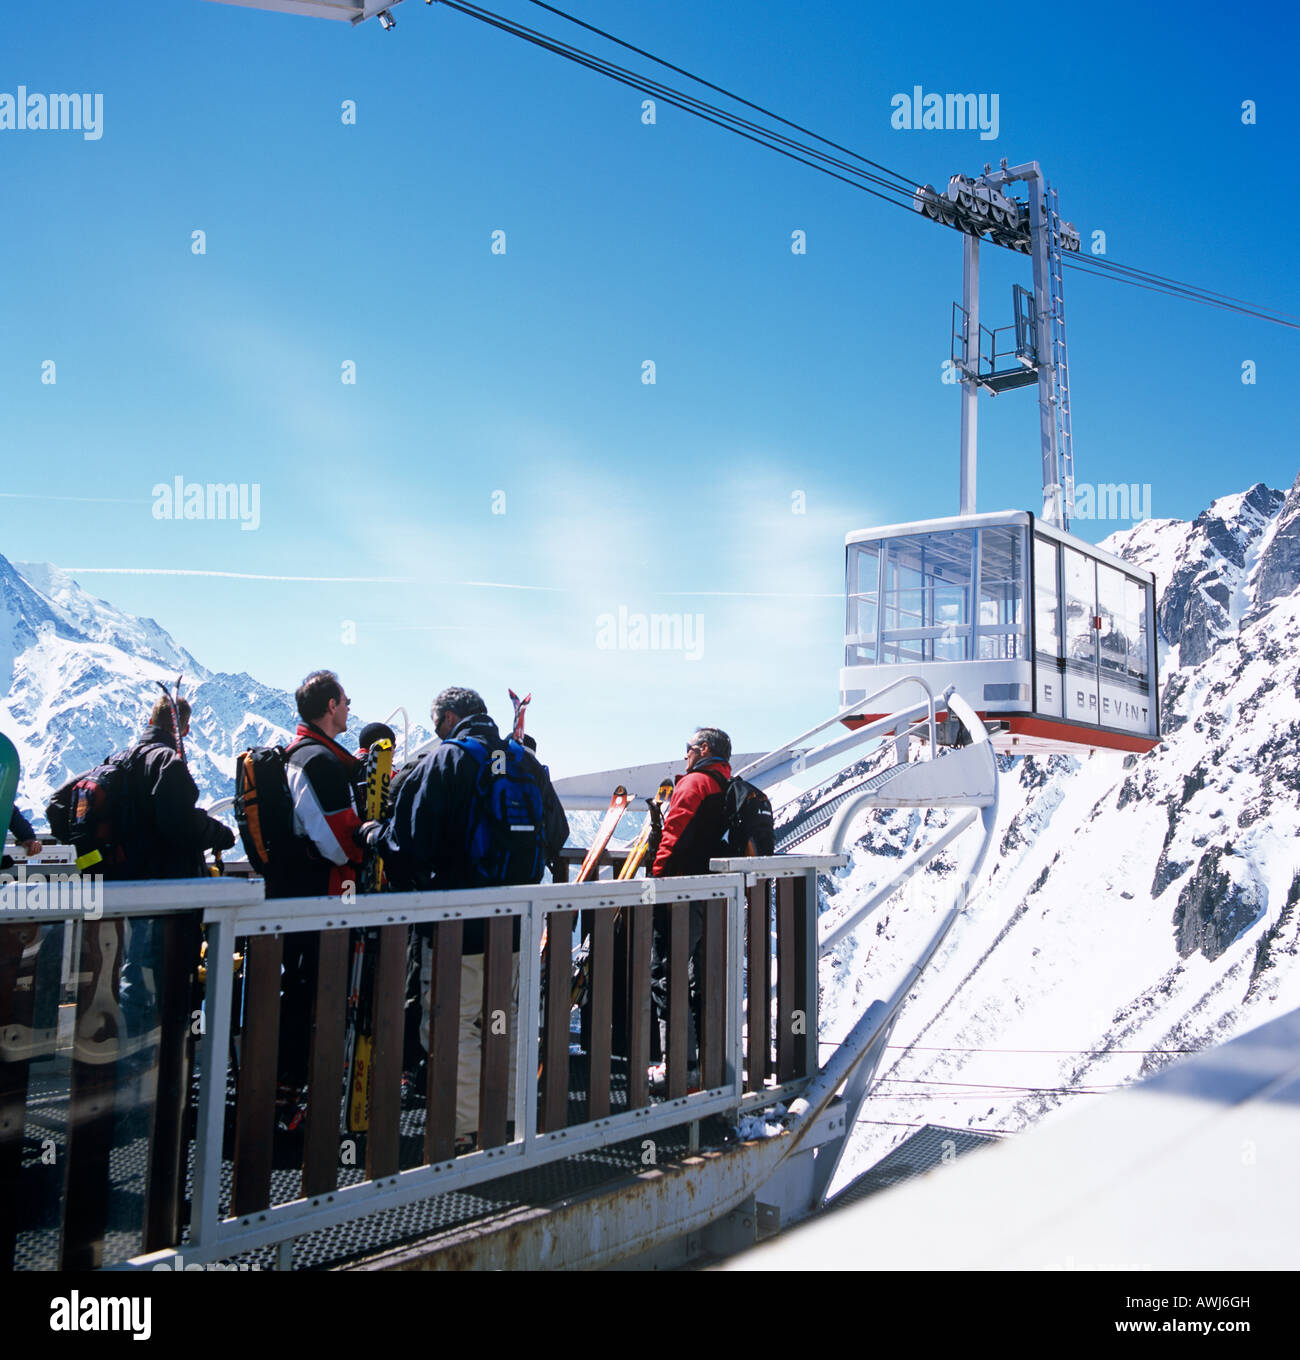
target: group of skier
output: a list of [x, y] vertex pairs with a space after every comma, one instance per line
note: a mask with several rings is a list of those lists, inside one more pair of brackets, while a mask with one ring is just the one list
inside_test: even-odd
[[[374, 799], [374, 754], [384, 753], [390, 769], [394, 733], [382, 723], [363, 727], [356, 755], [339, 743], [348, 728], [351, 702], [336, 674], [322, 669], [307, 676], [294, 694], [300, 722], [290, 745], [244, 755], [275, 754], [269, 765], [283, 790], [282, 828], [275, 833], [275, 790], [240, 781], [235, 809], [249, 857], [263, 872], [268, 897], [342, 895], [366, 882], [394, 890], [447, 890], [541, 882], [548, 868], [557, 878], [570, 827], [547, 771], [522, 728], [522, 702], [517, 700], [515, 729], [504, 739], [479, 693], [459, 686], [440, 691], [430, 710], [439, 743], [393, 774], [385, 798]], [[230, 850], [237, 839], [228, 826], [198, 808], [198, 790], [185, 762], [184, 739], [189, 733], [190, 702], [164, 687], [137, 743], [58, 791], [48, 808], [52, 827], [85, 852], [78, 864], [111, 880], [189, 877], [209, 873], [203, 855]], [[649, 877], [703, 873], [725, 841], [725, 796], [731, 781], [729, 737], [717, 728], [696, 729], [686, 747], [686, 769], [658, 817], [645, 861]], [[284, 936], [279, 1072], [282, 1106], [300, 1107], [309, 1054], [317, 965], [313, 936], [304, 932]], [[477, 1127], [484, 950], [484, 923], [470, 919], [463, 934], [456, 1128], [460, 1147], [472, 1146]], [[432, 928], [412, 931], [406, 1056], [410, 1090], [423, 1086], [418, 1070], [428, 1049]], [[664, 1053], [667, 1040], [667, 911], [657, 910], [652, 945], [652, 995]], [[123, 982], [124, 1019], [132, 1030], [149, 1021], [148, 1008], [127, 1006], [154, 943], [141, 937], [127, 944]], [[694, 1011], [703, 908], [695, 903], [690, 914], [690, 988]], [[516, 1030], [519, 929], [515, 918], [511, 1032]], [[41, 849], [29, 824], [14, 826], [30, 857]], [[698, 1084], [695, 1025], [691, 1023], [688, 1062], [691, 1084]], [[650, 1074], [655, 1085], [663, 1080], [662, 1064]], [[366, 875], [382, 863], [382, 879]]]

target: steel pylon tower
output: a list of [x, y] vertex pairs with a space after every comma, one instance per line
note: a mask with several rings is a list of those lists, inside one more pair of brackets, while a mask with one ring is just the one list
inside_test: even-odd
[[[1067, 531], [1074, 504], [1073, 453], [1062, 261], [1063, 251], [1079, 249], [1078, 232], [1059, 217], [1056, 191], [1048, 185], [1036, 161], [1008, 168], [1005, 159], [997, 172], [987, 166], [978, 180], [954, 175], [944, 195], [928, 186], [918, 189], [913, 203], [920, 212], [963, 230], [963, 300], [954, 310], [952, 359], [962, 382], [960, 489], [960, 514], [975, 514], [978, 410], [980, 388], [995, 394], [1036, 383], [1038, 388], [1043, 489], [1042, 518]], [[1014, 289], [1015, 325], [992, 330], [980, 324], [979, 245], [985, 234], [997, 245], [1031, 254], [1033, 280], [1032, 295], [1018, 286]], [[1002, 186], [1022, 179], [1029, 187], [1028, 203], [1006, 197]], [[998, 337], [1014, 331], [1014, 344], [1003, 346]]]

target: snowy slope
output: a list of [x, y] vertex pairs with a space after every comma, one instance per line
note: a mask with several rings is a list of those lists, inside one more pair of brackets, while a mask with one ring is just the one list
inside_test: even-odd
[[[250, 676], [209, 671], [154, 621], [129, 615], [82, 590], [70, 577], [46, 564], [16, 566], [0, 556], [0, 728], [15, 742], [23, 765], [18, 804], [43, 826], [42, 810], [51, 792], [72, 776], [131, 744], [159, 692], [157, 680], [174, 681], [180, 673], [193, 710], [186, 754], [204, 805], [232, 795], [235, 756], [246, 747], [287, 741], [298, 723], [292, 695], [261, 684]], [[422, 728], [412, 727], [411, 750], [430, 736]], [[355, 716], [350, 727], [357, 732], [367, 719]]]
[[[1217, 501], [1192, 523], [1148, 520], [1102, 546], [1158, 573], [1163, 745], [1145, 757], [1100, 753], [1090, 757], [1002, 758], [998, 836], [974, 899], [905, 1007], [839, 1179], [859, 1173], [922, 1122], [1011, 1132], [1053, 1111], [1065, 1111], [1196, 1049], [1226, 1040], [1300, 1003], [1300, 591], [1300, 478], [1289, 495], [1260, 486]], [[867, 921], [822, 964], [823, 1040], [841, 1036], [870, 1000], [889, 993], [952, 899], [954, 857], [945, 857]], [[947, 815], [899, 810], [866, 814], [855, 828], [859, 845], [821, 907], [838, 913], [887, 875], [896, 856], [947, 823]]]

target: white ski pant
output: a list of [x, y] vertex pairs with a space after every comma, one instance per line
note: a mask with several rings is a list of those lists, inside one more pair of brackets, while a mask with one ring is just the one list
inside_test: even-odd
[[[456, 1137], [476, 1133], [479, 1127], [479, 1098], [482, 1052], [484, 954], [462, 956], [458, 1036], [456, 1119]], [[509, 1045], [507, 1120], [514, 1120], [517, 1067], [519, 956], [517, 952], [512, 955], [511, 1001], [505, 1035], [492, 1034]], [[429, 1052], [430, 1022], [428, 1007], [432, 973], [432, 943], [422, 941], [420, 978], [422, 1005], [420, 1040], [425, 1052]]]

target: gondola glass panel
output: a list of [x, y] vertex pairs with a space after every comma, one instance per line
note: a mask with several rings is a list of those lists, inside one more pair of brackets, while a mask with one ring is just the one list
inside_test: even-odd
[[1036, 710], [1044, 714], [1060, 718], [1063, 714], [1062, 656], [1060, 594], [1058, 575], [1059, 550], [1057, 544], [1036, 535], [1034, 547], [1035, 634], [1037, 689]]
[[[986, 528], [979, 531], [980, 549], [980, 600], [977, 656], [982, 660], [1014, 660], [1025, 656], [1023, 607], [1025, 566], [1024, 561], [1025, 530], [1009, 526]], [[1027, 694], [1002, 697], [1029, 699]]]
[[883, 664], [915, 664], [938, 660], [961, 661], [971, 656], [970, 600], [975, 539], [971, 531], [895, 537], [884, 542], [884, 584], [880, 659]]
[[849, 591], [845, 665], [851, 666], [875, 663], [877, 656], [879, 570], [879, 544], [874, 542], [849, 545]]
[[1079, 721], [1097, 723], [1098, 699], [1098, 673], [1096, 615], [1096, 562], [1071, 548], [1064, 548], [1066, 678], [1065, 717]]
[[1100, 720], [1104, 725], [1140, 733], [1148, 729], [1150, 696], [1147, 669], [1146, 593], [1139, 584], [1117, 569], [1098, 562], [1098, 611], [1100, 619]]

